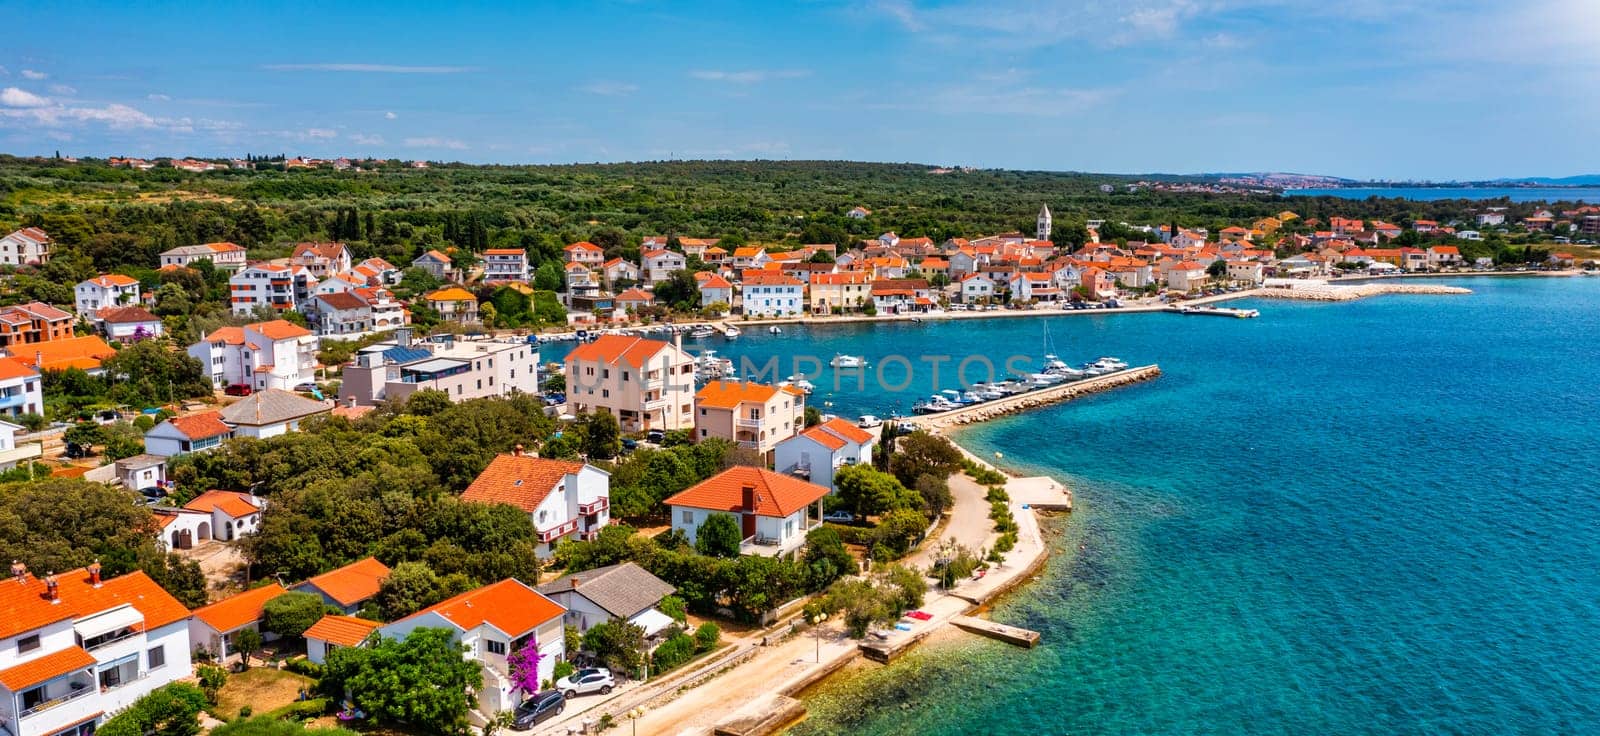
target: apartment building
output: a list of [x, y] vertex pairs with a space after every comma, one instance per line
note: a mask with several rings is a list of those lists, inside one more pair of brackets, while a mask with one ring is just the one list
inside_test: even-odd
[[200, 361], [216, 387], [243, 384], [257, 391], [271, 388], [290, 390], [301, 384], [314, 381], [319, 339], [311, 331], [282, 319], [234, 327], [222, 327], [187, 348], [188, 354]]
[[0, 239], [0, 265], [22, 266], [29, 265], [41, 265], [48, 262], [53, 251], [53, 240], [42, 229], [29, 227], [14, 231]]
[[138, 304], [140, 296], [140, 284], [138, 280], [129, 276], [118, 274], [104, 274], [80, 283], [75, 287], [74, 294], [76, 311], [81, 318], [92, 320], [100, 309], [104, 308]]
[[103, 580], [99, 562], [86, 567], [40, 577], [19, 562], [12, 565], [11, 576], [0, 583], [0, 649], [0, 729], [11, 736], [88, 736], [107, 718], [158, 687], [193, 676], [186, 608], [141, 571]]
[[519, 393], [538, 393], [538, 347], [522, 341], [501, 341], [490, 338], [466, 339], [451, 335], [439, 335], [423, 342], [412, 342], [409, 329], [396, 330], [395, 339], [371, 345], [358, 352], [352, 363], [343, 368], [339, 399], [346, 405], [374, 405], [385, 400], [402, 401], [418, 390], [431, 389], [445, 392], [454, 401]]
[[513, 506], [528, 514], [539, 540], [535, 553], [544, 559], [549, 557], [560, 539], [567, 537], [582, 540], [594, 540], [609, 521], [609, 474], [587, 463], [540, 458], [524, 454], [520, 447], [513, 452], [496, 456], [461, 495], [461, 501], [491, 504], [503, 503]]
[[319, 279], [304, 267], [257, 263], [245, 267], [229, 278], [231, 311], [235, 316], [249, 316], [261, 307], [268, 307], [279, 312], [297, 309], [315, 295]]
[[0, 308], [0, 347], [15, 352], [16, 346], [66, 339], [73, 336], [73, 314], [38, 301]]
[[178, 267], [191, 267], [198, 261], [210, 261], [217, 269], [236, 270], [247, 266], [247, 250], [242, 246], [229, 242], [218, 242], [198, 245], [182, 246], [159, 253], [159, 264], [161, 268]]
[[747, 382], [715, 380], [707, 383], [695, 395], [694, 435], [697, 440], [715, 437], [729, 440], [769, 457], [779, 443], [797, 434], [804, 427], [804, 395], [799, 389]]
[[527, 282], [530, 275], [529, 263], [525, 249], [489, 249], [484, 252], [483, 261], [484, 269], [482, 278], [484, 282], [504, 281]]
[[581, 345], [568, 354], [565, 363], [568, 411], [575, 413], [603, 411], [616, 416], [623, 431], [635, 431], [684, 429], [693, 426], [693, 358], [675, 344], [624, 335], [605, 335], [594, 341]]

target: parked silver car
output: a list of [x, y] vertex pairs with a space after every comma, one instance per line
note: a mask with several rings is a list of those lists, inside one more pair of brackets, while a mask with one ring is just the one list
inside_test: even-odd
[[569, 699], [578, 695], [593, 693], [609, 694], [616, 685], [612, 674], [607, 668], [585, 668], [577, 671], [567, 677], [562, 678], [555, 683], [555, 689]]

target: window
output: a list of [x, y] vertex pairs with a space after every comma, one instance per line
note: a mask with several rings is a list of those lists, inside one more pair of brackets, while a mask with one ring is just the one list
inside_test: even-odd
[[501, 641], [493, 640], [485, 640], [486, 649], [490, 654], [503, 655], [506, 653], [506, 643]]
[[165, 660], [164, 646], [157, 646], [147, 651], [147, 669], [156, 669], [164, 666]]
[[694, 521], [694, 512], [691, 510], [683, 510], [681, 516], [682, 522], [683, 524], [692, 525]]
[[40, 646], [40, 638], [38, 634], [34, 634], [26, 637], [22, 637], [17, 640], [17, 646], [18, 654], [22, 654], [37, 650]]

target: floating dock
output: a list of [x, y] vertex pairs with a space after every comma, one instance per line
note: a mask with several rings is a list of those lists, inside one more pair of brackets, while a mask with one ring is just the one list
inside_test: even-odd
[[950, 620], [953, 625], [966, 631], [1025, 648], [1031, 648], [1037, 645], [1040, 639], [1040, 634], [1034, 631], [969, 616], [956, 616]]
[[980, 422], [1042, 406], [1071, 400], [1086, 395], [1152, 379], [1160, 375], [1160, 368], [1156, 365], [1147, 365], [1063, 383], [980, 403], [968, 405], [942, 412], [902, 418], [895, 421], [926, 429], [932, 429]]
[[1261, 316], [1259, 310], [1210, 306], [1181, 306], [1172, 308], [1172, 311], [1186, 315], [1217, 316], [1239, 318], [1253, 318]]

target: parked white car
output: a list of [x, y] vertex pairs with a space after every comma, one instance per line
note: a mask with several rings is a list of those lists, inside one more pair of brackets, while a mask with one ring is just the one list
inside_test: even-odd
[[585, 668], [577, 671], [567, 677], [562, 678], [555, 683], [555, 689], [569, 699], [578, 695], [593, 693], [609, 694], [616, 685], [612, 674], [607, 668]]
[[882, 420], [874, 415], [863, 415], [858, 419], [857, 426], [861, 428], [874, 428], [882, 425]]

